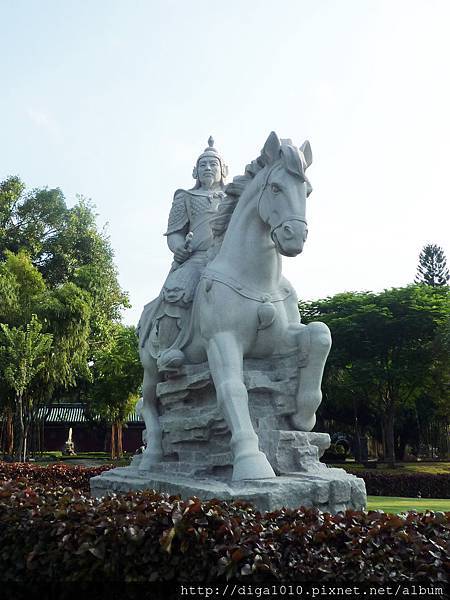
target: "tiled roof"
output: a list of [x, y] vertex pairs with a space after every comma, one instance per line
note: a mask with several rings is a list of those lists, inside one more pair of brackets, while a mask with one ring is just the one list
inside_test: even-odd
[[[84, 409], [82, 405], [76, 404], [62, 404], [58, 405], [54, 405], [41, 407], [38, 411], [38, 419], [40, 420], [44, 419], [45, 423], [77, 423], [88, 422], [84, 414]], [[138, 423], [143, 421], [134, 410], [129, 416], [126, 422], [129, 423]], [[92, 420], [100, 421], [100, 416], [95, 416]]]

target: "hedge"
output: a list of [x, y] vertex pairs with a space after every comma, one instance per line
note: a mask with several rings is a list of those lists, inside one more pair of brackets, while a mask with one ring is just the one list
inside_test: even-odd
[[13, 479], [56, 486], [68, 486], [88, 493], [90, 489], [89, 482], [91, 477], [98, 475], [102, 472], [113, 468], [113, 465], [107, 464], [96, 467], [87, 468], [82, 466], [61, 464], [55, 464], [46, 467], [29, 463], [9, 463], [0, 461], [0, 482]]
[[[348, 468], [346, 470], [364, 479], [368, 495], [383, 496], [416, 497], [420, 495], [423, 498], [450, 498], [450, 475], [446, 474], [406, 473], [389, 473], [373, 470], [352, 470]], [[24, 478], [31, 481], [46, 484], [69, 486], [89, 493], [89, 479], [94, 476], [113, 467], [113, 465], [106, 465], [90, 468], [61, 464], [55, 464], [48, 467], [44, 467], [28, 463], [10, 463], [0, 462], [0, 481], [11, 479]]]
[[450, 498], [450, 474], [405, 473], [389, 473], [373, 470], [357, 470], [345, 469], [365, 480], [367, 495], [382, 496], [415, 497], [421, 496], [423, 498]]
[[178, 497], [150, 492], [139, 492], [99, 499], [90, 498], [69, 487], [33, 484], [25, 478], [21, 481], [4, 482], [0, 487], [0, 573], [3, 581], [36, 583], [44, 581], [82, 582], [89, 581], [121, 581], [126, 582], [175, 581], [179, 583], [236, 581], [243, 582], [317, 581], [324, 582], [446, 582], [450, 565], [447, 552], [450, 540], [450, 513], [434, 512], [396, 516], [377, 511], [365, 512], [349, 511], [332, 515], [313, 509], [288, 509], [262, 514], [246, 503], [228, 503], [216, 500], [202, 502], [195, 498], [183, 502]]

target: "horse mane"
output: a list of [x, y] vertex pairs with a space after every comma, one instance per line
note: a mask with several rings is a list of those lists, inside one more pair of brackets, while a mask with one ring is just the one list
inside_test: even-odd
[[[215, 256], [219, 250], [233, 213], [243, 192], [259, 171], [260, 171], [268, 164], [268, 160], [263, 151], [261, 155], [245, 167], [244, 175], [234, 177], [232, 182], [226, 185], [224, 190], [226, 195], [224, 199], [219, 203], [218, 209], [218, 213], [212, 221], [213, 241], [214, 250], [210, 253]], [[281, 140], [280, 153], [280, 157], [289, 172], [307, 182], [309, 188], [308, 194], [312, 189], [305, 175], [306, 164], [302, 152], [297, 149], [289, 139]]]
[[226, 185], [224, 190], [226, 195], [224, 199], [219, 204], [217, 214], [214, 218], [212, 224], [212, 229], [214, 237], [214, 246], [217, 242], [221, 243], [227, 229], [233, 213], [236, 207], [240, 197], [248, 185], [254, 178], [257, 173], [263, 169], [265, 165], [260, 157], [259, 157], [246, 166], [244, 174], [234, 177], [232, 182]]

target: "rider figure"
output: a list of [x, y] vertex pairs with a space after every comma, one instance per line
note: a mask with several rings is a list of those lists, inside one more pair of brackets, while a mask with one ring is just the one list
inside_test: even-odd
[[152, 323], [150, 334], [159, 371], [174, 371], [184, 363], [184, 354], [180, 348], [183, 336], [189, 323], [190, 311], [196, 287], [207, 261], [207, 252], [213, 241], [212, 224], [219, 203], [224, 197], [224, 180], [227, 174], [227, 168], [221, 156], [213, 146], [214, 141], [211, 136], [208, 141], [208, 146], [198, 158], [192, 174], [197, 183], [191, 190], [180, 189], [175, 192], [166, 233], [168, 245], [174, 256], [174, 261], [164, 284], [156, 306], [152, 303], [147, 306], [152, 307], [150, 318]]

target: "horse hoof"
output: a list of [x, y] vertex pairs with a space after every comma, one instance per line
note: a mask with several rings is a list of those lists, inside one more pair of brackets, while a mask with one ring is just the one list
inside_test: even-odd
[[291, 423], [294, 428], [298, 431], [310, 432], [313, 428], [316, 422], [316, 415], [314, 414], [310, 417], [303, 417], [297, 413], [291, 416]]
[[261, 451], [257, 453], [237, 460], [234, 465], [233, 470], [232, 481], [261, 479], [272, 478], [276, 477], [276, 476], [269, 462], [266, 457]]
[[146, 453], [144, 452], [138, 467], [138, 470], [142, 471], [146, 471], [151, 469], [151, 467], [158, 463], [162, 461], [162, 452], [150, 452]]

